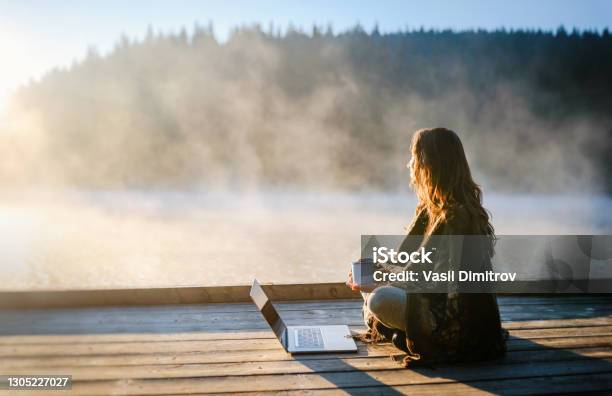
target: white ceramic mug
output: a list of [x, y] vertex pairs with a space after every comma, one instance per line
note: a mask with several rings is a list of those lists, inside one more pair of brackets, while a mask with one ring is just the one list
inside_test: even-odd
[[370, 260], [365, 259], [365, 260], [356, 261], [352, 263], [352, 273], [353, 283], [357, 285], [369, 285], [375, 283], [373, 275], [374, 269], [374, 263]]

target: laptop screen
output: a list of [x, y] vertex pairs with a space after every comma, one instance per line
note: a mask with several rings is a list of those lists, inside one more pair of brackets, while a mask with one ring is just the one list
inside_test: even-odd
[[282, 344], [283, 334], [286, 328], [284, 323], [261, 286], [255, 278], [249, 294], [251, 298], [262, 314], [267, 322], [270, 326], [277, 337]]

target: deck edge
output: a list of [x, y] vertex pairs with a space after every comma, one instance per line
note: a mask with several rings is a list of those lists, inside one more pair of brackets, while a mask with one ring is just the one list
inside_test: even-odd
[[[195, 304], [204, 303], [231, 303], [250, 302], [249, 292], [250, 286], [242, 285], [240, 286], [183, 287], [165, 288], [117, 289], [75, 290], [41, 291], [0, 291], [0, 309], [55, 308], [70, 308], [137, 305]], [[351, 290], [343, 283], [321, 283], [317, 284], [268, 284], [263, 286], [270, 297], [273, 301], [351, 299], [360, 298], [360, 294]]]

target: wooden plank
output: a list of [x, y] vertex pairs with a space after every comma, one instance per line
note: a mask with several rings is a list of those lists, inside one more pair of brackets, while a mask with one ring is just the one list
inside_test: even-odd
[[[32, 333], [38, 327], [42, 333], [46, 328], [50, 330], [56, 329], [60, 330], [73, 327], [76, 332], [90, 327], [95, 330], [95, 326], [106, 328], [110, 332], [114, 328], [124, 328], [129, 329], [140, 326], [155, 329], [159, 332], [164, 328], [186, 328], [195, 327], [202, 330], [260, 330], [266, 326], [259, 312], [247, 312], [240, 314], [227, 314], [223, 313], [186, 315], [169, 315], [155, 318], [153, 314], [140, 316], [127, 314], [95, 318], [76, 316], [56, 316], [41, 318], [34, 316], [29, 317], [25, 316], [10, 318], [0, 315], [2, 326], [0, 332], [7, 334], [22, 327], [24, 331], [16, 334], [25, 334]], [[310, 322], [314, 324], [323, 324], [342, 323], [350, 325], [363, 325], [361, 310], [347, 310], [339, 309], [335, 311], [323, 311], [317, 310], [305, 311], [281, 312], [283, 319], [290, 324], [302, 324]], [[612, 314], [592, 311], [570, 312], [559, 311], [541, 312], [535, 310], [526, 312], [502, 313], [503, 321], [516, 321], [517, 319], [534, 320], [568, 319], [579, 318], [611, 317]], [[91, 333], [100, 333], [98, 330]]]
[[[77, 313], [80, 315], [95, 316], [97, 315], [101, 316], [123, 314], [127, 313], [134, 314], [149, 314], [153, 313], [161, 315], [171, 313], [178, 314], [201, 313], [229, 313], [256, 312], [257, 308], [250, 302], [246, 303], [225, 303], [203, 304], [176, 304], [141, 306], [102, 307], [88, 308], [52, 308], [20, 309], [5, 309], [0, 311], [4, 315], [20, 315], [27, 314], [36, 315], [40, 317], [60, 315], [64, 314], [68, 315]], [[299, 311], [315, 309], [322, 310], [332, 310], [346, 308], [360, 309], [364, 300], [355, 300], [337, 299], [339, 300], [313, 301], [277, 302], [273, 303], [279, 311]]]
[[[93, 352], [87, 355], [11, 356], [4, 356], [0, 362], [0, 369], [24, 367], [82, 366], [129, 365], [185, 364], [202, 363], [233, 363], [271, 361], [280, 360], [284, 361], [297, 359], [284, 351], [279, 345], [269, 349], [256, 349], [234, 348], [230, 350], [221, 352], [216, 350], [157, 353], [150, 352], [115, 354], [102, 354]], [[520, 339], [510, 340], [507, 345], [509, 352], [520, 351], [548, 350], [552, 348], [605, 348], [612, 345], [612, 337], [584, 337], [539, 339], [535, 341]], [[399, 352], [389, 344], [380, 344], [367, 346], [360, 345], [358, 354], [332, 354], [299, 356], [299, 360], [316, 359], [337, 359], [341, 357], [373, 357], [388, 356]]]
[[[32, 325], [41, 323], [50, 324], [59, 322], [84, 324], [91, 323], [111, 323], [116, 324], [127, 323], [131, 324], [136, 323], [146, 324], [167, 323], [181, 324], [187, 322], [194, 322], [209, 319], [216, 321], [221, 321], [225, 318], [238, 316], [245, 318], [261, 317], [259, 312], [254, 309], [232, 312], [222, 312], [205, 309], [193, 309], [189, 311], [179, 310], [139, 310], [84, 312], [75, 311], [61, 312], [50, 311], [36, 312], [0, 312], [0, 317], [4, 323], [9, 324], [19, 323]], [[603, 305], [595, 306], [559, 305], [528, 306], [520, 305], [516, 306], [500, 307], [501, 316], [509, 320], [525, 316], [542, 315], [542, 318], [553, 317], [569, 318], [579, 316], [589, 317], [602, 316], [612, 316], [612, 306]], [[326, 305], [304, 304], [298, 304], [294, 307], [281, 306], [277, 308], [283, 318], [288, 320], [312, 317], [324, 318], [345, 317], [361, 320], [361, 305], [347, 306], [332, 305], [329, 309]]]
[[551, 304], [555, 305], [562, 304], [612, 304], [612, 296], [608, 295], [597, 295], [587, 294], [576, 296], [571, 296], [560, 294], [553, 294], [546, 296], [527, 296], [521, 295], [501, 296], [497, 296], [498, 305], [540, 305]]
[[140, 342], [85, 344], [31, 345], [6, 345], [0, 346], [0, 357], [15, 356], [39, 356], [109, 354], [152, 353], [171, 353], [209, 351], [256, 350], [267, 350], [280, 348], [280, 344], [276, 338], [268, 338], [266, 339], [254, 339], [247, 342], [232, 340], [208, 340], [175, 342], [171, 341], [149, 342]]
[[[78, 290], [45, 290], [23, 291], [0, 291], [0, 308], [35, 308], [90, 307], [144, 305], [221, 303], [240, 302], [250, 302], [249, 293], [250, 285], [239, 285], [237, 286], [185, 287], [126, 289]], [[351, 290], [342, 282], [335, 283], [263, 285], [273, 301], [310, 300], [360, 299], [360, 294]], [[576, 295], [567, 295], [572, 299]]]
[[601, 316], [612, 316], [612, 312], [604, 311], [597, 312], [589, 311], [563, 311], [557, 312], [551, 311], [549, 312], [528, 312], [506, 313], [501, 312], [501, 317], [502, 321], [531, 321], [540, 319], [547, 320], [559, 319], [590, 318]]
[[[249, 292], [251, 285], [240, 285], [238, 286], [192, 287], [129, 289], [81, 290], [33, 291], [0, 291], [0, 308], [45, 308], [119, 306], [130, 305], [189, 304], [241, 302], [250, 302]], [[360, 299], [360, 294], [349, 289], [344, 283], [298, 284], [272, 285], [262, 285], [273, 301], [301, 300]]]
[[[280, 346], [276, 349], [270, 350], [249, 350], [227, 351], [220, 353], [216, 351], [178, 353], [156, 354], [95, 355], [32, 357], [6, 357], [0, 360], [0, 368], [4, 369], [24, 367], [84, 366], [138, 365], [179, 364], [260, 362], [269, 361], [287, 361], [296, 359], [283, 350]], [[366, 346], [358, 345], [358, 353], [350, 356], [361, 357], [388, 357], [390, 353], [396, 352], [389, 344]], [[306, 355], [299, 357], [300, 360], [317, 359], [332, 359], [345, 358], [347, 354], [331, 354], [321, 355]]]
[[[147, 341], [139, 341], [111, 343], [106, 342], [100, 343], [72, 343], [0, 345], [0, 356], [38, 356], [61, 355], [106, 354], [143, 353], [159, 353], [214, 350], [227, 351], [239, 348], [251, 350], [268, 349], [274, 349], [278, 347], [278, 341], [273, 335], [263, 338], [250, 338], [247, 333], [242, 333], [244, 338], [240, 339], [227, 339], [173, 340], [151, 342]], [[553, 329], [512, 330], [510, 333], [512, 337], [509, 341], [515, 342], [517, 337], [521, 339], [531, 339], [536, 340], [544, 338], [548, 339], [574, 337], [599, 337], [612, 336], [612, 326], [600, 326], [596, 327], [588, 327]]]
[[[39, 325], [35, 327], [11, 326], [6, 326], [2, 329], [4, 334], [13, 335], [21, 334], [22, 335], [31, 334], [35, 335], [52, 334], [65, 334], [69, 335], [80, 334], [104, 334], [111, 333], [118, 334], [141, 333], [178, 333], [211, 332], [215, 333], [224, 332], [238, 332], [265, 331], [269, 328], [264, 323], [243, 321], [235, 322], [216, 326], [216, 327], [199, 323], [175, 325], [147, 325], [137, 324], [121, 325], [99, 324], [96, 326], [92, 324], [82, 325], [69, 325], [47, 326]], [[315, 325], [340, 324], [346, 324], [350, 327], [363, 327], [362, 320], [356, 319], [347, 321], [323, 319], [316, 318], [308, 321], [288, 321], [288, 325], [298, 325], [302, 324]], [[534, 315], [524, 319], [528, 320], [532, 320], [538, 316]]]
[[[59, 334], [78, 333], [130, 332], [164, 332], [236, 330], [265, 330], [267, 326], [258, 311], [243, 312], [238, 315], [234, 313], [224, 313], [192, 312], [184, 314], [156, 314], [155, 310], [142, 309], [136, 312], [130, 311], [109, 315], [94, 312], [84, 315], [79, 312], [0, 312], [0, 320], [3, 324], [0, 330], [0, 334], [32, 334], [55, 333]], [[502, 319], [508, 321], [546, 319], [584, 318], [602, 316], [612, 316], [612, 307], [585, 307], [577, 305], [545, 305], [547, 306], [512, 307], [500, 308]], [[289, 325], [305, 324], [338, 324], [359, 325], [363, 324], [360, 308], [344, 308], [332, 310], [309, 309], [305, 310], [289, 310], [280, 313]]]
[[246, 392], [241, 394], [246, 396], [263, 395], [318, 395], [322, 394], [331, 396], [346, 395], [399, 395], [416, 395], [431, 396], [458, 395], [467, 396], [488, 394], [521, 395], [541, 395], [543, 390], [550, 394], [578, 394], [582, 395], [595, 393], [599, 395], [611, 393], [612, 373], [589, 374], [537, 377], [517, 379], [500, 379], [493, 381], [473, 381], [462, 383], [449, 383], [418, 385], [404, 385], [388, 387], [384, 386], [337, 389], [314, 389], [299, 391]]
[[[268, 338], [273, 338], [275, 337], [271, 330], [263, 330], [259, 331], [238, 331], [226, 332], [227, 331], [164, 333], [129, 333], [79, 334], [21, 335], [0, 335], [0, 345], [13, 345], [78, 344], [103, 343], [144, 342], [174, 341], [177, 342], [183, 341], [214, 340], [238, 340]], [[353, 326], [353, 330], [362, 330], [364, 326]], [[609, 324], [612, 325], [612, 317]]]
[[[107, 343], [172, 341], [176, 342], [185, 341], [218, 340], [244, 340], [274, 338], [273, 333], [269, 330], [256, 331], [216, 332], [194, 332], [172, 333], [124, 333], [116, 334], [48, 335], [18, 335], [0, 336], [0, 345], [45, 345]], [[612, 324], [612, 318], [604, 318], [577, 319], [568, 323], [567, 321], [552, 321], [516, 322], [505, 322], [504, 327], [510, 330], [512, 335], [530, 338], [528, 334], [544, 336], [553, 336], [556, 331], [558, 335], [575, 335], [580, 334], [579, 328], [588, 328], [589, 334], [607, 334]], [[363, 326], [350, 326], [350, 330], [358, 332], [366, 330]], [[549, 333], [537, 332], [521, 332], [525, 330], [549, 330]]]
[[519, 321], [504, 321], [503, 324], [504, 328], [509, 329], [526, 329], [549, 328], [579, 327], [602, 326], [608, 326], [612, 321], [612, 316], [595, 316], [597, 317], [585, 318], [553, 319]]
[[609, 336], [594, 336], [592, 337], [582, 337], [560, 338], [540, 338], [536, 340], [523, 339], [519, 338], [510, 338], [507, 342], [507, 349], [512, 351], [517, 350], [530, 350], [539, 349], [543, 347], [553, 348], [586, 347], [607, 346], [612, 345], [612, 338]]
[[[177, 314], [202, 313], [219, 313], [256, 312], [255, 306], [250, 303], [217, 303], [215, 304], [172, 304], [153, 306], [132, 306], [110, 307], [84, 308], [22, 309], [6, 309], [0, 312], [8, 319], [12, 315], [16, 316], [23, 315], [36, 315], [41, 318], [66, 314], [76, 314], [90, 316], [103, 316], [121, 314], [155, 314], [162, 315], [170, 313]], [[598, 296], [594, 297], [586, 296], [561, 298], [557, 297], [516, 297], [498, 297], [499, 306], [517, 305], [521, 306], [528, 305], [606, 305], [612, 307], [612, 297], [606, 297]], [[360, 309], [363, 301], [353, 299], [347, 300], [281, 302], [274, 303], [278, 311], [304, 310], [333, 310], [347, 308]]]
[[[112, 343], [108, 342], [34, 344], [0, 344], [0, 356], [39, 356], [62, 355], [103, 354], [132, 353], [140, 353], [144, 351], [151, 353], [158, 353], [209, 350], [218, 350], [227, 351], [236, 348], [242, 348], [254, 350], [278, 348], [278, 342], [272, 333], [267, 332], [264, 337], [254, 337], [249, 333], [238, 333], [242, 338], [228, 337], [230, 333], [217, 333], [219, 338], [202, 337], [195, 340], [184, 339], [178, 340], [158, 340], [153, 342], [146, 340], [125, 341]], [[612, 336], [612, 326], [591, 327], [515, 330], [510, 331], [511, 336], [529, 339], [575, 337]], [[249, 341], [244, 343], [239, 341]]]
[[612, 309], [612, 304], [596, 304], [592, 305], [584, 304], [545, 304], [541, 305], [507, 305], [499, 307], [500, 313], [510, 314], [514, 312], [527, 312], [531, 313], [540, 312], [544, 313], [551, 312], [566, 312], [570, 313], [575, 312], [610, 312]]
[[[71, 314], [78, 313], [82, 315], [93, 316], [98, 315], [102, 316], [127, 313], [138, 314], [150, 314], [154, 312], [159, 315], [170, 313], [178, 314], [201, 313], [214, 313], [256, 312], [255, 306], [250, 303], [243, 303], [190, 304], [147, 306], [128, 306], [114, 307], [78, 308], [30, 309], [26, 310], [20, 309], [6, 309], [0, 312], [8, 317], [11, 315], [36, 314], [40, 317], [49, 316], [55, 316], [59, 314]], [[587, 296], [562, 298], [558, 297], [498, 297], [499, 306], [524, 305], [587, 305], [612, 307], [612, 297], [605, 297], [599, 296], [593, 297]], [[339, 308], [347, 308], [360, 309], [363, 301], [354, 299], [350, 300], [305, 301], [289, 302], [276, 302], [275, 306], [279, 311], [302, 310], [316, 309], [321, 310], [335, 310]]]
[[[70, 373], [74, 380], [105, 380], [130, 378], [134, 379], [177, 378], [231, 376], [238, 376], [272, 374], [298, 374], [332, 372], [343, 372], [363, 370], [384, 370], [401, 369], [400, 365], [385, 355], [375, 357], [353, 357], [339, 356], [335, 358], [319, 359], [307, 359], [275, 360], [259, 362], [225, 363], [174, 364], [152, 365], [130, 365], [84, 366], [74, 365], [70, 366], [46, 367], [6, 368], [1, 372], [6, 375], [58, 375]], [[498, 365], [540, 362], [563, 361], [573, 361], [589, 359], [612, 359], [612, 346], [605, 348], [596, 348], [565, 350], [550, 349], [546, 350], [510, 352], [504, 359], [486, 363]], [[438, 366], [437, 370], [445, 371], [445, 366]]]
[[[0, 345], [35, 344], [82, 343], [123, 342], [144, 341], [142, 342], [220, 339], [237, 339], [270, 338], [274, 337], [270, 330], [236, 330], [231, 332], [223, 331], [195, 332], [197, 331], [174, 333], [114, 333], [92, 334], [56, 334], [34, 335], [0, 335]], [[508, 330], [533, 329], [542, 329], [612, 326], [612, 317], [595, 317], [583, 319], [545, 320], [510, 322], [504, 322], [503, 326]], [[350, 326], [352, 330], [359, 331], [364, 329], [362, 325]]]
[[534, 339], [560, 337], [596, 336], [608, 335], [612, 335], [612, 326], [597, 326], [595, 327], [558, 328], [540, 329], [510, 329], [509, 331], [511, 336], [526, 339]]
[[351, 387], [364, 387], [393, 386], [419, 384], [437, 384], [458, 382], [540, 377], [602, 373], [612, 373], [612, 362], [605, 359], [593, 359], [591, 360], [548, 362], [544, 364], [538, 363], [530, 363], [511, 365], [490, 365], [478, 366], [477, 370], [472, 366], [458, 366], [435, 370], [423, 368], [408, 370], [394, 370], [335, 372], [325, 373], [266, 375], [185, 378], [175, 379], [130, 379], [103, 381], [74, 381], [73, 392], [84, 395], [101, 394], [165, 394], [172, 393], [177, 394], [258, 391], [274, 391], [320, 389], [333, 389]]
[[[0, 333], [5, 335], [28, 334], [90, 334], [113, 333], [134, 333], [205, 332], [234, 331], [261, 331], [269, 328], [259, 314], [247, 315], [231, 315], [223, 314], [189, 320], [181, 320], [170, 318], [165, 321], [159, 321], [135, 318], [120, 318], [94, 321], [74, 322], [57, 320], [30, 322], [5, 322], [0, 329]], [[282, 315], [288, 325], [312, 325], [345, 324], [351, 326], [362, 326], [363, 322], [360, 313], [348, 313], [339, 311], [334, 314], [325, 314], [314, 312], [303, 315]], [[519, 313], [509, 315], [502, 314], [502, 321], [523, 321], [584, 318], [610, 317], [612, 313], [584, 312], [575, 313], [563, 312], [539, 313], [535, 312]]]

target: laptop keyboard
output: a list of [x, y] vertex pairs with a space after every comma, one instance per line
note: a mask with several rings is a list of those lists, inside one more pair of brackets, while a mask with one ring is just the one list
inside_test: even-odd
[[317, 328], [299, 328], [295, 330], [295, 335], [296, 347], [301, 348], [323, 348], [324, 345], [323, 342], [321, 329]]

